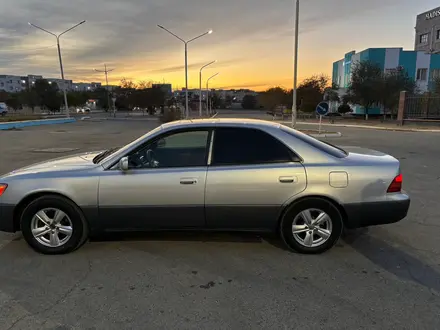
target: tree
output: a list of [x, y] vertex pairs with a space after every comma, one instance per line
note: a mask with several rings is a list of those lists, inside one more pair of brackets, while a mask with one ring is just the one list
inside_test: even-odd
[[62, 102], [62, 98], [58, 91], [58, 86], [54, 83], [50, 84], [47, 80], [41, 79], [36, 80], [34, 87], [35, 91], [39, 98], [40, 102], [40, 106], [45, 107], [51, 111], [55, 111], [60, 109]]
[[125, 78], [122, 78], [120, 85], [121, 88], [124, 89], [129, 90], [136, 89], [138, 86], [132, 81]]
[[410, 93], [414, 93], [416, 88], [415, 81], [411, 79], [408, 75], [406, 71], [402, 70], [394, 70], [388, 73], [383, 73], [381, 83], [377, 88], [377, 92], [379, 96], [379, 100], [385, 110], [389, 110], [393, 116], [397, 109], [399, 103], [400, 91], [406, 91]]
[[346, 103], [341, 103], [343, 104], [339, 105], [338, 110], [339, 113], [344, 114], [352, 111], [350, 106]]
[[[329, 81], [329, 77], [323, 74], [318, 75], [314, 75], [302, 81], [298, 87], [297, 94], [297, 105], [301, 111], [308, 112], [314, 112], [317, 105], [324, 99], [324, 95], [328, 87]], [[292, 103], [290, 101], [290, 106]]]
[[233, 97], [230, 95], [226, 95], [225, 100], [225, 108], [230, 108], [232, 105], [233, 101]]
[[241, 104], [243, 109], [256, 109], [257, 107], [257, 97], [253, 95], [249, 94], [248, 94], [243, 97], [242, 104]]
[[368, 112], [374, 104], [380, 104], [381, 98], [377, 90], [382, 86], [383, 76], [381, 68], [376, 63], [369, 61], [362, 61], [355, 64], [352, 69], [352, 73], [351, 82], [347, 90], [347, 93], [350, 99], [364, 108], [365, 114], [365, 119], [368, 120]]
[[272, 111], [278, 106], [283, 105], [285, 105], [289, 103], [289, 97], [287, 91], [280, 87], [275, 87], [267, 90], [263, 92], [259, 93], [257, 100], [258, 103], [262, 105], [266, 109]]
[[41, 102], [39, 96], [36, 91], [35, 88], [28, 88], [24, 91], [20, 93], [22, 93], [22, 97], [23, 103], [24, 104], [31, 108], [33, 114], [34, 110], [35, 112], [35, 107], [39, 105]]
[[6, 103], [8, 107], [13, 109], [14, 111], [19, 110], [22, 106], [22, 101], [20, 97], [19, 93], [11, 93], [7, 99], [5, 103]]
[[85, 92], [68, 92], [67, 97], [69, 106], [75, 107], [79, 107], [85, 105], [85, 104], [90, 98], [90, 97], [89, 93]]

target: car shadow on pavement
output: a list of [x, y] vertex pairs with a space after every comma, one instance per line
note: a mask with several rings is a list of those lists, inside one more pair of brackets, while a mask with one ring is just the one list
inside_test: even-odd
[[368, 229], [360, 229], [348, 232], [344, 235], [343, 240], [354, 249], [378, 266], [402, 280], [414, 282], [440, 294], [440, 273], [436, 270], [415, 257], [398, 248], [391, 245], [386, 242], [368, 234]]
[[199, 242], [229, 242], [234, 243], [238, 242], [243, 243], [262, 243], [265, 239], [266, 236], [271, 234], [259, 234], [252, 232], [220, 232], [198, 231], [148, 231], [146, 232], [128, 232], [103, 233], [94, 235], [90, 240], [92, 242], [119, 241], [175, 241], [192, 242], [190, 241]]

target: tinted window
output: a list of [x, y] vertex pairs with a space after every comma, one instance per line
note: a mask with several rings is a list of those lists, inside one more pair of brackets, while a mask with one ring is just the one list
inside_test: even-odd
[[183, 167], [206, 166], [207, 162], [208, 141], [209, 131], [197, 130], [199, 131], [190, 131], [174, 133], [158, 139], [135, 152], [129, 156], [129, 168], [160, 168]]
[[281, 125], [281, 129], [287, 133], [302, 141], [319, 150], [326, 153], [338, 158], [343, 158], [347, 156], [347, 152], [340, 148], [314, 138], [308, 135], [295, 130], [287, 126]]
[[271, 163], [292, 162], [292, 152], [282, 143], [272, 136], [260, 130], [247, 128], [219, 128], [215, 130], [213, 150], [212, 165], [239, 165], [258, 164]]

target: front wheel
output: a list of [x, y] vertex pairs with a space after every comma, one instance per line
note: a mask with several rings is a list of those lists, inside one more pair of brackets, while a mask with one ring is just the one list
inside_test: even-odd
[[36, 199], [29, 203], [24, 210], [21, 217], [21, 230], [26, 241], [35, 251], [45, 254], [62, 254], [71, 252], [82, 245], [88, 237], [88, 227], [84, 218], [81, 212], [77, 206], [69, 200], [59, 196], [48, 195]]
[[307, 198], [291, 205], [284, 214], [281, 221], [280, 228], [281, 237], [288, 248], [300, 253], [311, 254], [316, 254], [324, 252], [332, 247], [341, 236], [343, 225], [342, 217], [338, 209], [330, 202], [324, 199], [318, 198]]

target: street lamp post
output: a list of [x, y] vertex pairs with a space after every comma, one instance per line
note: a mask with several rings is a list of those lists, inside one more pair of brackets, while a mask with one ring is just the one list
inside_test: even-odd
[[107, 67], [105, 63], [104, 65], [105, 70], [100, 70], [94, 69], [96, 72], [105, 73], [106, 85], [107, 94], [108, 108], [110, 111], [110, 95], [109, 91], [108, 76], [108, 72], [110, 72], [114, 70], [115, 69], [107, 69]]
[[294, 50], [294, 82], [293, 91], [292, 118], [292, 125], [293, 129], [296, 125], [297, 117], [297, 80], [298, 58], [298, 50], [299, 28], [299, 0], [296, 0], [296, 8], [295, 29]]
[[187, 57], [188, 49], [188, 44], [193, 41], [200, 38], [213, 32], [214, 31], [210, 30], [202, 34], [187, 41], [186, 41], [175, 34], [161, 25], [157, 25], [157, 26], [183, 42], [185, 46], [185, 84], [186, 88], [185, 95], [185, 114], [187, 119], [189, 116], [189, 110], [188, 89], [188, 55]]
[[[201, 67], [199, 74], [199, 87], [200, 91], [199, 102], [199, 116], [202, 117], [202, 70], [206, 67], [216, 62], [216, 60], [213, 61]], [[208, 107], [208, 104], [207, 105]]]
[[208, 115], [209, 115], [212, 109], [211, 105], [210, 107], [209, 104], [210, 106], [209, 97], [209, 82], [212, 78], [216, 77], [219, 73], [219, 72], [215, 74], [208, 78], [206, 83], [207, 97], [207, 111]]
[[64, 100], [66, 111], [67, 117], [69, 117], [69, 111], [67, 98], [66, 87], [66, 83], [64, 78], [64, 74], [62, 60], [60, 45], [60, 37], [66, 33], [72, 30], [87, 21], [84, 20], [63, 32], [58, 35], [55, 34], [47, 30], [40, 27], [29, 22], [28, 24], [33, 27], [43, 31], [55, 37], [57, 41], [57, 45], [59, 60], [61, 75], [61, 77], [63, 81], [63, 88]]

